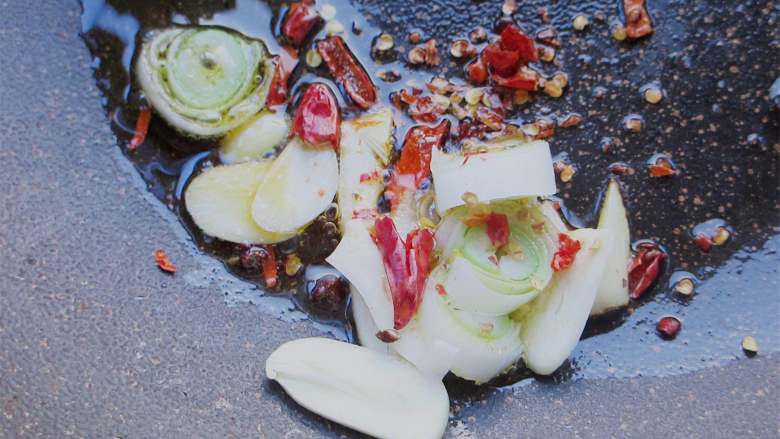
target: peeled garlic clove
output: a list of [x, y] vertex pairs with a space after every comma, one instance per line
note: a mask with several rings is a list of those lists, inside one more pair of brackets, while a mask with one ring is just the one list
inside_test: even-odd
[[379, 331], [368, 307], [362, 298], [354, 285], [351, 285], [351, 299], [353, 318], [355, 322], [355, 327], [360, 345], [381, 353], [387, 353], [388, 349], [388, 345], [377, 338], [376, 335]]
[[261, 159], [286, 140], [288, 132], [288, 124], [283, 114], [263, 111], [244, 124], [229, 133], [226, 137], [221, 140], [219, 152], [221, 163], [229, 164]]
[[601, 209], [598, 226], [599, 230], [607, 231], [613, 237], [613, 244], [606, 269], [602, 279], [590, 315], [597, 315], [613, 309], [627, 305], [629, 300], [628, 287], [628, 267], [631, 255], [630, 250], [630, 237], [629, 226], [624, 205], [622, 199], [619, 186], [616, 180], [612, 179], [609, 184]]
[[324, 417], [361, 432], [382, 439], [441, 438], [447, 425], [449, 410], [448, 396], [442, 382], [427, 378], [409, 363], [398, 357], [382, 354], [360, 346], [323, 338], [304, 338], [285, 343], [270, 355], [266, 362], [266, 373], [269, 378], [277, 381], [293, 399], [304, 407]]

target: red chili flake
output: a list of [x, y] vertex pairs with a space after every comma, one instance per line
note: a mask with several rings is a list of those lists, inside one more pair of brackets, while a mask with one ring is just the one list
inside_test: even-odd
[[520, 90], [533, 91], [537, 89], [541, 76], [539, 73], [526, 66], [522, 66], [512, 75], [507, 77], [496, 75], [491, 76], [491, 78], [496, 85], [515, 90]]
[[652, 33], [653, 31], [652, 23], [648, 12], [645, 0], [623, 0], [623, 6], [625, 21], [626, 34], [628, 38], [635, 39], [643, 37]]
[[300, 46], [315, 27], [321, 24], [323, 21], [319, 14], [306, 2], [299, 2], [291, 5], [285, 16], [284, 22], [281, 29], [282, 35], [289, 39], [292, 44], [296, 46]]
[[648, 168], [649, 172], [652, 177], [664, 177], [676, 175], [677, 172], [669, 161], [662, 158], [659, 158], [656, 163], [650, 164]]
[[328, 143], [337, 151], [340, 140], [340, 130], [341, 120], [340, 111], [335, 97], [328, 86], [323, 83], [314, 83], [307, 88], [300, 103], [297, 108], [294, 119], [292, 132], [303, 140], [314, 145]]
[[427, 65], [432, 66], [436, 66], [440, 64], [440, 60], [437, 48], [437, 41], [434, 39], [430, 39], [425, 43], [424, 48], [424, 61]]
[[375, 335], [379, 340], [385, 343], [391, 343], [395, 342], [399, 340], [401, 336], [398, 330], [392, 329], [379, 330]]
[[580, 125], [583, 120], [583, 118], [580, 114], [576, 113], [570, 113], [558, 119], [558, 126], [562, 128], [567, 128], [576, 126]]
[[711, 237], [703, 233], [698, 233], [694, 238], [694, 243], [701, 251], [705, 252], [709, 252], [713, 245], [713, 241]]
[[410, 174], [415, 176], [415, 183], [419, 188], [419, 184], [430, 174], [430, 161], [433, 147], [441, 149], [444, 145], [450, 130], [450, 121], [444, 120], [434, 127], [419, 125], [409, 130], [404, 141], [400, 157], [396, 166], [396, 174]]
[[489, 108], [483, 106], [477, 107], [476, 115], [477, 119], [483, 124], [491, 131], [496, 131], [502, 129], [504, 125], [503, 121], [503, 117], [495, 111]]
[[148, 131], [151, 119], [151, 109], [148, 107], [142, 107], [139, 112], [134, 135], [127, 147], [127, 151], [131, 152], [135, 151], [145, 141]]
[[286, 102], [288, 98], [289, 84], [289, 78], [298, 63], [298, 56], [296, 50], [289, 46], [284, 46], [280, 54], [276, 58], [274, 74], [269, 90], [267, 101], [269, 106], [273, 106], [282, 104]]
[[430, 258], [434, 244], [433, 233], [427, 229], [418, 229], [409, 233], [405, 242], [399, 235], [391, 217], [384, 217], [375, 221], [375, 241], [383, 257], [383, 261], [390, 286], [394, 309], [394, 329], [399, 330], [406, 326], [416, 312], [421, 302], [425, 284], [430, 266]]
[[353, 211], [352, 215], [352, 219], [371, 219], [375, 218], [378, 214], [378, 210], [375, 208], [365, 208], [359, 209]]
[[174, 273], [177, 271], [177, 267], [171, 262], [166, 252], [161, 249], [157, 249], [154, 254], [155, 261], [159, 268], [164, 271], [168, 273]]
[[481, 57], [474, 60], [467, 65], [466, 69], [469, 82], [475, 85], [482, 85], [487, 81], [488, 77], [488, 73], [487, 68]]
[[317, 49], [335, 80], [340, 83], [348, 95], [357, 106], [364, 110], [370, 108], [377, 100], [376, 89], [369, 76], [350, 51], [341, 37], [337, 36], [332, 36], [317, 42]]
[[500, 213], [495, 213], [491, 212], [487, 217], [485, 222], [486, 226], [486, 233], [490, 240], [493, 247], [497, 249], [506, 245], [509, 241], [509, 225], [507, 215]]
[[577, 254], [581, 248], [581, 243], [577, 240], [573, 239], [568, 235], [560, 232], [559, 237], [558, 249], [554, 255], [551, 263], [551, 267], [555, 273], [556, 272], [569, 268], [575, 260]]
[[378, 170], [375, 169], [375, 170], [369, 173], [362, 173], [359, 178], [359, 181], [362, 183], [371, 180], [375, 180], [379, 179], [380, 175]]
[[657, 324], [656, 329], [659, 335], [663, 338], [669, 340], [674, 339], [680, 330], [681, 328], [681, 322], [675, 317], [671, 316], [667, 316], [660, 319]]
[[458, 127], [458, 140], [462, 141], [469, 138], [480, 139], [484, 138], [487, 130], [487, 126], [481, 122], [472, 120], [469, 117], [459, 122]]
[[435, 289], [439, 295], [443, 297], [448, 295], [447, 294], [445, 287], [442, 284], [438, 283], [435, 285]]
[[555, 124], [553, 120], [549, 118], [545, 117], [541, 117], [533, 123], [537, 126], [539, 133], [534, 137], [537, 139], [545, 139], [553, 136], [555, 131]]
[[416, 99], [414, 103], [410, 106], [408, 111], [411, 118], [418, 122], [433, 123], [447, 110], [437, 102], [430, 96], [423, 96]]
[[450, 83], [447, 79], [437, 76], [432, 78], [426, 85], [426, 87], [430, 92], [443, 95], [449, 93], [454, 92], [455, 88], [454, 84]]
[[660, 265], [668, 257], [666, 253], [662, 251], [658, 245], [649, 241], [640, 245], [636, 254], [629, 265], [628, 272], [628, 282], [629, 296], [634, 300], [638, 299], [647, 291], [657, 278], [660, 272]]

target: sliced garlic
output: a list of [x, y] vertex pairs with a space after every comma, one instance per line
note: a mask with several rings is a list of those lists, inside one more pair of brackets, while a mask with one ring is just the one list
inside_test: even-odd
[[304, 338], [285, 343], [272, 353], [266, 361], [266, 376], [277, 381], [293, 399], [304, 407], [324, 417], [361, 432], [381, 439], [432, 438], [441, 438], [447, 425], [449, 410], [448, 396], [442, 382], [427, 378], [409, 363], [400, 358], [379, 353], [360, 346], [323, 338]]
[[612, 179], [609, 184], [603, 201], [598, 224], [598, 229], [607, 231], [613, 238], [613, 245], [609, 258], [607, 268], [602, 279], [590, 315], [597, 315], [627, 305], [629, 300], [628, 289], [628, 267], [631, 255], [630, 250], [630, 234], [628, 221], [619, 186], [616, 180]]

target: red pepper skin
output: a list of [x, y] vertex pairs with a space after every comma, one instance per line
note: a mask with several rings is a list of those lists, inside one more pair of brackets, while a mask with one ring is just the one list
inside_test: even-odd
[[328, 86], [322, 83], [314, 83], [307, 88], [296, 110], [293, 125], [292, 132], [306, 142], [314, 145], [328, 143], [337, 151], [340, 140], [340, 131], [341, 119], [339, 107], [335, 97]]
[[502, 49], [499, 43], [495, 43], [486, 47], [483, 52], [482, 55], [487, 65], [493, 73], [502, 76], [510, 76], [514, 74], [519, 67], [520, 59], [520, 55], [515, 51]]
[[704, 252], [708, 252], [712, 249], [713, 243], [712, 238], [703, 233], [698, 233], [694, 238], [694, 243], [700, 250]]
[[659, 335], [663, 338], [667, 340], [674, 339], [681, 328], [681, 322], [676, 318], [671, 316], [667, 316], [660, 319], [657, 324], [656, 329]]
[[491, 78], [496, 85], [507, 88], [524, 90], [528, 91], [532, 91], [536, 90], [540, 75], [532, 69], [524, 66], [520, 68], [512, 75], [508, 77], [504, 77], [499, 75], [493, 75]]
[[161, 249], [157, 249], [154, 253], [155, 262], [162, 271], [173, 274], [177, 271], [177, 267], [171, 262], [166, 252]]
[[400, 237], [391, 218], [383, 217], [375, 221], [375, 241], [382, 255], [390, 287], [394, 309], [394, 329], [399, 330], [406, 326], [416, 312], [422, 301], [422, 297], [430, 266], [430, 257], [434, 244], [433, 233], [427, 229], [418, 229], [409, 233], [405, 242]]
[[631, 39], [637, 39], [653, 33], [652, 23], [648, 12], [645, 0], [623, 0], [623, 6], [625, 17], [625, 21], [626, 35]]
[[283, 36], [287, 38], [295, 47], [300, 46], [315, 27], [319, 26], [323, 21], [319, 14], [305, 2], [299, 2], [291, 5], [285, 16], [281, 31]]
[[515, 25], [510, 24], [504, 27], [500, 35], [499, 41], [488, 46], [482, 51], [482, 59], [489, 69], [491, 79], [496, 85], [513, 89], [519, 89], [531, 91], [536, 89], [539, 77], [538, 73], [525, 66], [530, 62], [538, 60], [538, 53], [531, 38], [526, 35]]
[[520, 58], [520, 62], [524, 63], [524, 64], [538, 60], [538, 52], [535, 47], [532, 39], [526, 35], [516, 26], [512, 25], [507, 25], [502, 31], [500, 35], [500, 44], [502, 49], [516, 52]]
[[555, 253], [551, 262], [551, 267], [555, 273], [568, 268], [573, 264], [573, 263], [577, 254], [581, 248], [581, 243], [577, 240], [573, 239], [564, 233], [559, 233], [559, 243], [557, 252]]
[[151, 108], [145, 107], [140, 110], [136, 124], [134, 135], [127, 148], [130, 152], [135, 151], [145, 141], [148, 131], [151, 119]]
[[472, 61], [466, 66], [468, 81], [475, 85], [481, 85], [485, 84], [488, 78], [488, 73], [487, 68], [481, 57], [480, 57]]
[[429, 96], [423, 96], [416, 99], [409, 109], [409, 116], [416, 121], [431, 123], [436, 121], [446, 110], [441, 105], [437, 103]]
[[369, 109], [376, 101], [377, 97], [376, 88], [367, 73], [350, 51], [341, 37], [337, 36], [332, 36], [317, 42], [317, 49], [333, 77], [344, 89], [352, 101], [361, 109]]
[[415, 126], [409, 130], [405, 138], [401, 154], [396, 166], [396, 174], [411, 174], [415, 176], [415, 184], [419, 187], [423, 180], [430, 175], [430, 163], [433, 147], [441, 149], [444, 145], [450, 130], [450, 121], [444, 120], [436, 126], [432, 127], [421, 125]]
[[491, 212], [487, 217], [485, 221], [486, 227], [486, 232], [494, 248], [500, 248], [507, 244], [509, 240], [509, 228], [508, 219], [505, 214]]
[[628, 268], [629, 298], [636, 300], [641, 298], [644, 294], [652, 285], [660, 273], [660, 269], [661, 263], [669, 257], [654, 243], [645, 243], [640, 246], [638, 252], [632, 261]]
[[263, 246], [267, 253], [267, 257], [263, 259], [262, 266], [265, 283], [268, 288], [273, 288], [277, 286], [278, 282], [278, 270], [276, 257], [275, 252], [273, 246]]
[[274, 72], [274, 76], [271, 83], [267, 100], [267, 104], [270, 106], [280, 105], [286, 102], [288, 98], [289, 86], [289, 78], [298, 63], [298, 56], [296, 50], [286, 45], [281, 54], [276, 57], [276, 63]]

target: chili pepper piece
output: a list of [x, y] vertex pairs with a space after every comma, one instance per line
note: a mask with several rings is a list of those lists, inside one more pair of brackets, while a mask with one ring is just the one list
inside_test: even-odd
[[281, 30], [283, 35], [295, 46], [300, 46], [316, 26], [320, 25], [323, 21], [322, 17], [306, 2], [299, 2], [291, 5], [285, 16], [284, 22]]
[[538, 60], [538, 53], [535, 47], [532, 39], [525, 34], [516, 26], [512, 25], [507, 25], [500, 34], [500, 44], [502, 49], [514, 51], [518, 54], [521, 62], [526, 63]]
[[431, 123], [436, 121], [440, 115], [441, 115], [445, 112], [445, 108], [433, 100], [432, 96], [424, 96], [415, 100], [415, 102], [409, 107], [409, 116], [416, 121]]
[[280, 54], [276, 58], [274, 76], [270, 86], [267, 101], [268, 106], [280, 105], [286, 102], [288, 98], [289, 84], [289, 79], [291, 74], [299, 62], [297, 53], [292, 47], [285, 46]]
[[671, 316], [667, 316], [660, 319], [657, 324], [656, 329], [659, 335], [666, 340], [670, 340], [676, 337], [681, 328], [681, 322], [675, 317]]
[[632, 260], [628, 269], [629, 297], [635, 300], [639, 299], [650, 288], [657, 278], [660, 272], [660, 266], [663, 261], [667, 259], [667, 254], [659, 249], [657, 245], [653, 243], [646, 243], [641, 245], [636, 255]]
[[527, 67], [523, 66], [510, 76], [507, 77], [498, 75], [491, 76], [491, 78], [496, 85], [512, 89], [521, 90], [532, 91], [536, 90], [540, 77], [540, 75], [535, 71]]
[[129, 152], [135, 151], [145, 141], [148, 131], [151, 119], [151, 109], [148, 107], [143, 107], [139, 112], [138, 118], [136, 122], [136, 126], [133, 138], [131, 140], [127, 148]]
[[713, 246], [713, 242], [712, 238], [704, 233], [698, 233], [694, 238], [694, 243], [701, 251], [705, 252], [709, 252]]
[[564, 233], [559, 233], [559, 240], [558, 249], [555, 253], [551, 262], [551, 267], [555, 273], [568, 268], [573, 264], [577, 254], [581, 248], [581, 243], [577, 240], [573, 239], [568, 235]]
[[322, 83], [314, 83], [307, 88], [296, 111], [293, 123], [293, 134], [297, 135], [303, 140], [314, 145], [328, 143], [337, 151], [340, 140], [340, 128], [341, 118], [339, 108], [335, 97], [328, 86]]
[[415, 183], [418, 188], [422, 181], [430, 175], [430, 163], [433, 146], [440, 149], [444, 146], [448, 134], [450, 130], [450, 121], [444, 120], [434, 127], [419, 125], [409, 130], [404, 141], [401, 155], [396, 166], [396, 172], [399, 174], [411, 174], [415, 176]]
[[173, 274], [177, 271], [177, 267], [171, 262], [166, 252], [161, 249], [157, 249], [154, 253], [155, 262], [162, 271]]
[[468, 80], [475, 85], [482, 85], [487, 81], [488, 77], [488, 73], [487, 68], [481, 57], [469, 63], [466, 68]]
[[626, 36], [631, 39], [637, 39], [653, 33], [652, 23], [648, 12], [645, 0], [623, 0], [623, 8], [624, 12]]
[[504, 214], [491, 212], [487, 217], [485, 221], [486, 229], [486, 233], [490, 240], [493, 247], [497, 249], [506, 245], [509, 241], [509, 225], [507, 216]]
[[370, 108], [377, 100], [376, 89], [369, 76], [350, 51], [341, 37], [337, 36], [332, 36], [317, 43], [317, 48], [332, 76], [344, 89], [352, 101], [363, 110]]
[[391, 218], [383, 217], [375, 221], [375, 241], [382, 255], [386, 273], [390, 286], [394, 310], [394, 329], [399, 330], [406, 326], [416, 312], [421, 302], [422, 296], [430, 265], [430, 257], [434, 244], [433, 235], [429, 229], [420, 229], [409, 232], [405, 243], [399, 235]]
[[500, 48], [500, 44], [495, 43], [488, 46], [483, 50], [482, 55], [485, 63], [490, 69], [492, 73], [502, 76], [510, 76], [514, 74], [519, 67], [520, 58], [520, 54], [513, 50], [508, 50]]

